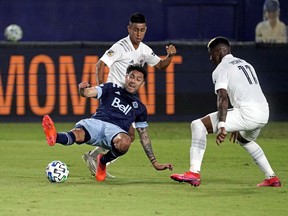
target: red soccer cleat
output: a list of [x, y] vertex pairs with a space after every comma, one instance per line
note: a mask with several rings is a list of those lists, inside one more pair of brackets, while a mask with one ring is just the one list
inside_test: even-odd
[[97, 165], [96, 174], [95, 176], [97, 181], [104, 181], [106, 178], [106, 163], [104, 166], [100, 161], [100, 160], [103, 156], [103, 154], [99, 154], [97, 157]]
[[257, 184], [258, 187], [263, 187], [261, 186], [268, 187], [266, 186], [275, 187], [281, 187], [281, 183], [278, 177], [276, 176], [268, 179], [266, 179], [261, 183]]
[[50, 115], [45, 115], [42, 120], [42, 126], [46, 136], [46, 138], [48, 145], [52, 146], [55, 145], [56, 141], [57, 134], [56, 129], [54, 125], [54, 123], [50, 117], [48, 116]]
[[199, 186], [201, 182], [200, 178], [200, 174], [198, 173], [194, 173], [189, 171], [182, 174], [173, 174], [169, 177], [172, 179], [179, 182], [185, 182], [190, 184], [195, 187]]

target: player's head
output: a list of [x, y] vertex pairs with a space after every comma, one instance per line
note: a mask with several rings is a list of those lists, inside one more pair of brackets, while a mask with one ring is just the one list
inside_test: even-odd
[[207, 46], [209, 54], [210, 60], [214, 63], [212, 64], [218, 65], [221, 61], [224, 56], [230, 53], [231, 53], [231, 47], [228, 39], [224, 37], [220, 36], [219, 36], [210, 40]]
[[263, 7], [263, 11], [267, 11], [269, 12], [276, 11], [280, 11], [280, 4], [278, 0], [266, 0], [264, 3]]
[[138, 45], [143, 40], [147, 29], [146, 20], [145, 16], [143, 14], [139, 13], [135, 13], [130, 16], [128, 27], [127, 26], [130, 39], [133, 45]]
[[143, 85], [145, 81], [147, 76], [147, 72], [145, 68], [142, 66], [138, 64], [133, 64], [135, 65], [129, 65], [126, 71], [126, 75], [125, 82], [124, 86], [126, 90], [130, 93], [134, 94], [138, 92], [139, 88]]
[[264, 17], [265, 17], [264, 19], [274, 20], [278, 18], [280, 15], [280, 4], [278, 0], [267, 0], [264, 2], [263, 9]]
[[144, 15], [138, 12], [136, 13], [135, 13], [131, 15], [129, 20], [129, 24], [136, 23], [146, 23], [146, 19]]

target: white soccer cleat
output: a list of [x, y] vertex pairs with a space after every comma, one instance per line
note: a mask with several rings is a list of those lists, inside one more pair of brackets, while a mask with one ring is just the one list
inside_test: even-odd
[[[85, 153], [82, 157], [91, 173], [91, 176], [94, 177], [95, 177], [96, 173], [97, 165], [97, 160], [93, 158], [90, 154], [90, 150], [89, 152]], [[109, 178], [115, 178], [115, 176], [111, 175], [107, 170], [106, 173], [106, 177]], [[107, 165], [108, 167], [108, 162]]]

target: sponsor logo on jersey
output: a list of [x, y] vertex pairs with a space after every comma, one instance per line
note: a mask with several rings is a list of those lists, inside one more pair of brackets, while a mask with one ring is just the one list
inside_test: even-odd
[[119, 98], [115, 97], [111, 105], [112, 106], [119, 109], [121, 111], [126, 115], [128, 114], [128, 113], [132, 108], [128, 103], [126, 106], [122, 104], [121, 105], [121, 100]]
[[132, 102], [132, 104], [133, 108], [137, 109], [138, 107], [138, 103], [136, 101]]
[[114, 51], [110, 49], [110, 50], [107, 51], [107, 55], [110, 57], [111, 57], [116, 53]]

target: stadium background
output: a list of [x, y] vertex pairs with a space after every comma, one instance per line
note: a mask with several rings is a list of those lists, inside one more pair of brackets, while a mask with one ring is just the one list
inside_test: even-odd
[[[288, 94], [287, 79], [288, 62], [287, 62], [288, 46], [255, 45], [254, 40], [255, 25], [262, 19], [263, 0], [205, 0], [199, 1], [189, 0], [138, 0], [132, 1], [124, 0], [96, 1], [89, 0], [79, 1], [75, 0], [65, 1], [61, 0], [41, 1], [31, 0], [23, 1], [19, 0], [9, 1], [3, 0], [0, 6], [0, 28], [3, 32], [6, 26], [14, 22], [23, 28], [24, 34], [22, 41], [17, 43], [6, 42], [2, 33], [0, 47], [0, 122], [19, 121], [39, 121], [44, 113], [53, 115], [56, 120], [75, 121], [92, 113], [97, 105], [93, 102], [84, 102], [79, 99], [74, 91], [77, 83], [86, 75], [93, 83], [94, 66], [97, 60], [112, 43], [127, 35], [127, 26], [129, 15], [137, 11], [144, 13], [147, 17], [148, 29], [144, 41], [151, 46], [158, 55], [165, 55], [165, 44], [174, 43], [177, 47], [178, 52], [174, 62], [166, 72], [150, 70], [148, 84], [141, 98], [147, 102], [151, 121], [188, 121], [201, 116], [216, 109], [216, 101], [211, 80], [211, 74], [213, 67], [209, 61], [206, 46], [208, 40], [217, 35], [224, 35], [233, 41], [233, 54], [249, 61], [255, 66], [264, 91], [267, 96], [271, 109], [271, 121], [288, 121], [287, 102]], [[281, 11], [281, 19], [284, 23], [288, 24], [288, 1], [280, 1]]]

